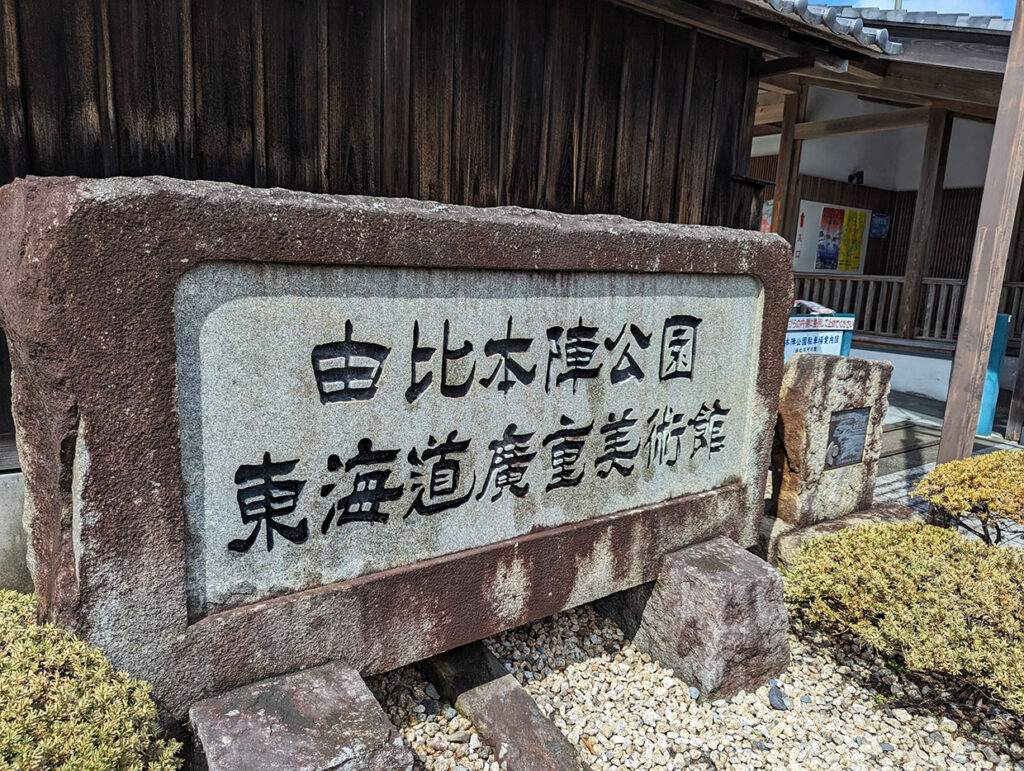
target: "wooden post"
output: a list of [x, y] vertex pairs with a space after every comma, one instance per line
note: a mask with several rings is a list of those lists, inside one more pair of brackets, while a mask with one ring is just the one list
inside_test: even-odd
[[1008, 440], [1020, 443], [1024, 429], [1024, 343], [1022, 343], [1018, 356], [1015, 385], [1012, 393], [1010, 407], [1005, 436]]
[[942, 463], [968, 456], [972, 451], [989, 353], [1013, 231], [1014, 219], [1024, 171], [1024, 6], [1024, 0], [1016, 0], [1016, 9], [979, 217], [956, 352], [953, 364], [937, 462]]
[[912, 338], [916, 333], [922, 281], [930, 267], [935, 245], [952, 121], [952, 114], [944, 110], [931, 108], [928, 115], [927, 132], [912, 223], [899, 311], [898, 333], [901, 338]]
[[795, 126], [805, 120], [807, 89], [801, 86], [797, 94], [787, 94], [785, 98], [776, 180], [772, 230], [786, 238], [792, 243], [795, 237], [797, 219], [799, 175], [802, 141], [794, 136]]

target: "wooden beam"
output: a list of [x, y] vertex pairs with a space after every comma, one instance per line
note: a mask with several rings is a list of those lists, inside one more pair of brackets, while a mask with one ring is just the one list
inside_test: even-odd
[[783, 118], [785, 101], [785, 95], [770, 93], [762, 93], [758, 96], [755, 114], [755, 126], [781, 122]]
[[945, 68], [910, 65], [897, 66], [890, 61], [888, 73], [881, 79], [865, 79], [846, 74], [840, 74], [821, 68], [798, 71], [789, 75], [772, 76], [772, 80], [789, 77], [796, 77], [802, 80], [815, 81], [814, 85], [825, 84], [834, 84], [837, 89], [841, 86], [851, 86], [897, 98], [902, 95], [931, 100], [942, 100], [994, 106], [998, 103], [1000, 80], [998, 74], [972, 71], [959, 72]]
[[779, 84], [771, 80], [763, 79], [759, 83], [759, 88], [771, 92], [785, 95], [795, 93], [799, 90], [799, 83], [794, 79], [793, 84]]
[[795, 125], [794, 135], [798, 139], [805, 140], [899, 129], [928, 124], [930, 108], [926, 107], [915, 108], [826, 120], [806, 122]]
[[802, 57], [808, 54], [807, 46], [775, 33], [743, 23], [732, 16], [714, 12], [682, 0], [612, 0], [618, 4], [684, 26], [694, 28], [768, 52], [784, 57]]
[[756, 75], [760, 78], [791, 72], [797, 70], [805, 69], [814, 65], [814, 59], [809, 55], [794, 57], [783, 57], [759, 63], [755, 67]]
[[908, 339], [915, 336], [917, 323], [922, 280], [930, 267], [936, 239], [952, 122], [952, 114], [946, 111], [932, 108], [928, 114], [927, 131], [917, 194], [911, 227], [907, 257], [901, 296], [897, 332], [900, 337]]
[[939, 464], [971, 455], [989, 355], [1024, 169], [1024, 0], [1016, 0], [1016, 11], [988, 165], [958, 338], [949, 387], [938, 459]]
[[769, 124], [755, 126], [753, 136], [757, 137], [764, 136], [772, 136], [779, 135], [782, 129], [780, 123], [771, 123]]
[[852, 93], [865, 98], [908, 104], [939, 107], [950, 111], [961, 117], [990, 122], [995, 120], [996, 106], [952, 99], [929, 97], [907, 91], [896, 91], [886, 88], [884, 79], [880, 86], [862, 81], [855, 81], [820, 77], [820, 71], [815, 71], [816, 74], [809, 75], [805, 73], [773, 76], [761, 80], [760, 87], [766, 90], [773, 90], [780, 93], [795, 93], [801, 83], [810, 86], [848, 93]]
[[800, 93], [786, 96], [777, 169], [774, 201], [772, 230], [792, 242], [795, 232], [798, 203], [799, 170], [802, 146], [802, 141], [795, 136], [795, 126], [802, 121], [805, 115], [807, 94], [805, 89], [801, 89]]

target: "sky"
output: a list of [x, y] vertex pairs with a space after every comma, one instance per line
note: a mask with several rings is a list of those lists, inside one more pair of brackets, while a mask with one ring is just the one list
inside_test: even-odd
[[[930, 11], [964, 13], [968, 13], [972, 15], [983, 15], [1000, 16], [1006, 18], [1012, 18], [1014, 14], [1014, 0], [903, 0], [903, 9], [917, 11]], [[825, 0], [831, 5], [853, 5], [859, 7], [868, 7], [891, 8], [895, 6], [893, 0], [856, 0], [844, 2], [840, 0]]]

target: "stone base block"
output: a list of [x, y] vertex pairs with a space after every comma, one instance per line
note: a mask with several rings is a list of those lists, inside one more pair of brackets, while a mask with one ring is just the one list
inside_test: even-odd
[[917, 522], [923, 524], [925, 520], [919, 513], [906, 506], [893, 504], [874, 507], [836, 519], [800, 528], [794, 528], [781, 522], [762, 524], [761, 533], [762, 539], [768, 539], [764, 547], [771, 563], [781, 570], [787, 570], [792, 567], [798, 550], [805, 543], [814, 538], [835, 533], [847, 528], [870, 524]]
[[598, 603], [598, 608], [617, 622], [638, 647], [670, 668], [688, 684], [699, 689], [702, 696], [730, 696], [741, 690], [753, 690], [784, 670], [789, 661], [788, 624], [781, 577], [771, 566], [726, 538], [720, 537], [668, 554], [662, 561], [658, 581], [615, 595]]
[[543, 713], [529, 694], [482, 643], [474, 643], [431, 658], [422, 665], [425, 675], [465, 718], [471, 721], [485, 741], [498, 752], [508, 769], [529, 769], [533, 771], [583, 771], [587, 768], [565, 736]]
[[347, 771], [406, 771], [413, 768], [413, 756], [357, 672], [343, 662], [334, 663], [246, 686], [194, 704], [190, 711], [190, 722], [195, 740], [194, 768], [216, 771], [286, 770], [321, 771], [343, 768]]
[[24, 498], [24, 482], [22, 473], [0, 473], [0, 589], [11, 589], [22, 592], [29, 592], [33, 591], [32, 580], [26, 561], [27, 540], [23, 520]]

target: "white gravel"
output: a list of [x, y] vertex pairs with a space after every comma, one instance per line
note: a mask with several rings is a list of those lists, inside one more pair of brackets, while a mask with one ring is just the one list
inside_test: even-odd
[[[783, 712], [768, 706], [768, 685], [725, 701], [695, 701], [687, 684], [630, 644], [615, 625], [585, 606], [508, 632], [485, 641], [569, 739], [593, 770], [702, 768], [731, 769], [1003, 768], [1024, 771], [1024, 748], [1001, 737], [1004, 717], [994, 712], [958, 723], [930, 713], [922, 706], [943, 695], [919, 687], [885, 665], [885, 661], [847, 639], [837, 644], [816, 633], [797, 629], [791, 635], [793, 662], [778, 681], [791, 707]], [[426, 770], [497, 770], [503, 768], [502, 751], [483, 745], [474, 729], [409, 666], [370, 680], [370, 685]], [[894, 705], [893, 697], [923, 704], [908, 710]]]

